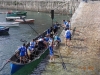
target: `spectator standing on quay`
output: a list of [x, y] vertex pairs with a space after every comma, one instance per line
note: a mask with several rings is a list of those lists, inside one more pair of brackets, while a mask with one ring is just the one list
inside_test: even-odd
[[71, 34], [71, 32], [68, 27], [67, 29], [66, 27], [65, 32], [65, 46], [68, 46], [66, 45], [70, 46]]
[[67, 28], [71, 29], [70, 21], [67, 21], [63, 20], [63, 25], [61, 26], [65, 28], [66, 31]]

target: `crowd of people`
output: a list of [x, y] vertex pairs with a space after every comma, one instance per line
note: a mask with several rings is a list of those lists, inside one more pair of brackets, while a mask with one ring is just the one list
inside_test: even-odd
[[[53, 62], [55, 60], [54, 55], [54, 46], [55, 46], [61, 42], [61, 38], [59, 37], [57, 32], [58, 28], [58, 24], [56, 23], [51, 27], [49, 27], [51, 28], [47, 30], [45, 35], [43, 36], [38, 37], [38, 39], [34, 39], [30, 42], [28, 47], [26, 47], [25, 43], [19, 48], [18, 49], [20, 53], [20, 63], [22, 63], [22, 60], [24, 64], [25, 62], [26, 57], [28, 57], [29, 61], [31, 58], [31, 54], [33, 54], [33, 52], [37, 49], [38, 50], [42, 50], [48, 48], [49, 48], [49, 50], [50, 60], [48, 61]], [[70, 32], [71, 28], [70, 21], [67, 21], [63, 20], [63, 24], [61, 25], [65, 30], [65, 36], [64, 34], [65, 40], [65, 46], [70, 46], [71, 34], [71, 30]]]
[[28, 47], [26, 47], [25, 42], [20, 48], [19, 46], [18, 50], [20, 54], [20, 63], [25, 63], [25, 59], [28, 58], [31, 62], [30, 58], [31, 60], [31, 53], [32, 55], [34, 51], [37, 50], [42, 50], [48, 48], [49, 50], [50, 60], [51, 61], [49, 62], [54, 61], [54, 50], [53, 52], [56, 41], [57, 42], [59, 42], [60, 44], [61, 40], [57, 33], [59, 27], [58, 23], [56, 23], [51, 27], [49, 27], [51, 28], [47, 30], [45, 34], [46, 35], [41, 35], [41, 36], [37, 38], [39, 39], [34, 39], [30, 42]]
[[63, 20], [63, 22], [62, 26], [65, 30], [65, 35], [64, 33], [65, 41], [65, 46], [70, 46], [71, 34], [71, 26], [70, 21]]

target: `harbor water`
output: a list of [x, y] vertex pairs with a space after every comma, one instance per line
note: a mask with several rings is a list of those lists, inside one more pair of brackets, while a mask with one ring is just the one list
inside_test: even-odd
[[[0, 38], [0, 66], [2, 66], [2, 64], [6, 62], [14, 53], [17, 48], [23, 44], [23, 41], [27, 41], [28, 43], [30, 41], [37, 36], [43, 32], [48, 28], [51, 26], [52, 26], [52, 20], [50, 16], [52, 15], [50, 13], [46, 13], [36, 12], [27, 11], [27, 18], [35, 19], [35, 20], [34, 24], [29, 24], [31, 25], [27, 24], [19, 24], [21, 25], [14, 27], [16, 26], [10, 27], [9, 32], [9, 34], [7, 35], [1, 35]], [[64, 19], [67, 20], [71, 17], [70, 16], [64, 15], [55, 14], [55, 17], [53, 21], [54, 22], [58, 21], [56, 22], [60, 23], [62, 23], [60, 22]], [[9, 63], [2, 69], [4, 70], [0, 71], [0, 75], [10, 75], [10, 63]], [[0, 14], [0, 22], [6, 22], [6, 14]], [[1, 9], [0, 12], [7, 12], [7, 9]]]

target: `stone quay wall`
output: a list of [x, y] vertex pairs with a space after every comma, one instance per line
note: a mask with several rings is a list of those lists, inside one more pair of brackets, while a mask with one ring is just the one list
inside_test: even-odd
[[26, 10], [40, 12], [51, 12], [52, 9], [53, 11], [54, 9], [55, 13], [62, 14], [73, 14], [74, 12], [77, 8], [80, 2], [80, 0], [79, 1], [77, 0], [68, 0], [70, 1], [66, 0], [24, 0], [26, 1], [22, 0], [4, 0], [0, 1], [0, 8], [10, 9], [21, 10]]

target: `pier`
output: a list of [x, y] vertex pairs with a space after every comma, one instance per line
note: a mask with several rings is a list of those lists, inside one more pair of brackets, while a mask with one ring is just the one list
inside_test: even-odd
[[[61, 36], [62, 42], [59, 49], [55, 50], [54, 49], [55, 61], [56, 62], [50, 63], [50, 61], [42, 72], [41, 75], [95, 75], [100, 75], [100, 2], [98, 1], [88, 1], [87, 3], [83, 1], [83, 3], [82, 1], [73, 15], [71, 19], [71, 26], [73, 30], [75, 28], [71, 42], [71, 46], [69, 47], [65, 47], [64, 42], [65, 41], [64, 34], [64, 29], [62, 32], [60, 36]], [[39, 69], [38, 73], [40, 73], [41, 71], [41, 69]], [[35, 74], [31, 74], [31, 75], [35, 75]], [[37, 74], [38, 75], [40, 75], [41, 74]]]

